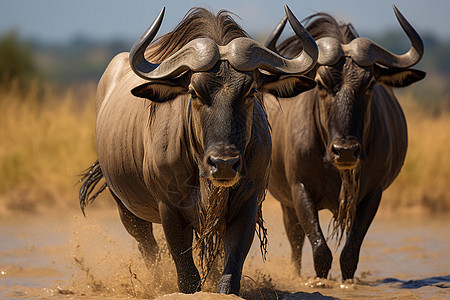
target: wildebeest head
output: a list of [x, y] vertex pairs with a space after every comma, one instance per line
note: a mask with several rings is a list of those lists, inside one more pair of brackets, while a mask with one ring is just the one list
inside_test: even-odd
[[[409, 51], [402, 55], [397, 55], [390, 52], [369, 39], [358, 37], [357, 33], [351, 24], [339, 24], [334, 18], [327, 14], [321, 13], [309, 17], [307, 29], [316, 40], [319, 50], [319, 56], [316, 68], [308, 75], [316, 80], [316, 90], [319, 101], [320, 121], [324, 129], [324, 142], [326, 146], [325, 160], [332, 163], [340, 170], [354, 169], [365, 156], [363, 141], [365, 132], [364, 128], [368, 125], [370, 103], [377, 84], [384, 84], [393, 87], [404, 87], [425, 77], [425, 72], [409, 68], [420, 60], [423, 54], [423, 43], [418, 34], [394, 5], [394, 12], [400, 24], [410, 40], [412, 45]], [[288, 57], [297, 53], [301, 47], [298, 43], [296, 38], [292, 37], [278, 46], [280, 53]], [[266, 43], [267, 47], [274, 49], [276, 41], [286, 21], [285, 17], [280, 23]]]
[[[161, 37], [155, 44], [149, 47], [150, 60], [143, 55], [156, 34], [161, 24], [164, 8], [153, 24], [133, 47], [130, 53], [130, 63], [134, 73], [149, 81], [133, 89], [132, 93], [136, 96], [149, 99], [154, 102], [179, 101], [179, 98], [187, 97], [188, 103], [187, 115], [190, 123], [191, 141], [201, 176], [208, 179], [214, 186], [227, 187], [235, 185], [245, 173], [243, 155], [252, 135], [254, 105], [262, 105], [262, 92], [284, 97], [292, 97], [315, 86], [313, 81], [300, 76], [314, 67], [317, 57], [317, 46], [312, 38], [288, 9], [286, 11], [290, 22], [304, 47], [304, 51], [294, 59], [286, 59], [248, 38], [245, 33], [226, 12], [222, 11], [216, 16], [204, 9], [196, 8], [180, 23], [174, 31]], [[150, 63], [152, 59], [159, 63]]]

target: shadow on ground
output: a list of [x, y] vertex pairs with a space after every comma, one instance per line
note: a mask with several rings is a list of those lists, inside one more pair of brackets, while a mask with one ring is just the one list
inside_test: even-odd
[[246, 291], [242, 293], [241, 297], [247, 300], [262, 300], [260, 299], [269, 300], [277, 300], [281, 299], [286, 300], [334, 300], [339, 298], [332, 297], [323, 295], [319, 292], [308, 293], [306, 292], [297, 292], [293, 293], [274, 289], [266, 288], [261, 289], [255, 289]]
[[409, 289], [416, 289], [421, 288], [427, 286], [432, 286], [442, 288], [450, 288], [450, 275], [442, 276], [430, 277], [422, 279], [405, 281], [394, 278], [387, 278], [375, 285], [388, 284], [394, 284], [400, 288]]

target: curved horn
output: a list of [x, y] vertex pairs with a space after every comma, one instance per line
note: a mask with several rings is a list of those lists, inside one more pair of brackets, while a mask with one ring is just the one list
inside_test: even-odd
[[275, 52], [277, 52], [276, 48], [276, 44], [281, 34], [285, 27], [287, 20], [287, 16], [285, 15], [280, 22], [275, 28], [269, 36], [266, 41], [264, 45], [267, 48]]
[[316, 43], [313, 37], [309, 33], [301, 24], [291, 11], [287, 5], [285, 5], [285, 9], [288, 20], [291, 26], [295, 33], [299, 38], [301, 42], [303, 47], [303, 51], [301, 53], [296, 59], [300, 61], [304, 62], [305, 65], [310, 64], [309, 68], [313, 67], [317, 61], [318, 57], [318, 48]]
[[165, 7], [163, 7], [161, 11], [156, 18], [152, 24], [144, 33], [139, 39], [133, 46], [130, 52], [129, 57], [129, 62], [132, 69], [137, 75], [147, 80], [147, 74], [149, 73], [158, 67], [158, 64], [153, 64], [147, 61], [144, 56], [145, 51], [148, 46], [153, 40], [157, 33], [162, 23], [163, 17], [164, 17]]
[[342, 45], [344, 52], [350, 54], [358, 64], [365, 66], [371, 65], [374, 63], [378, 63], [385, 66], [401, 68], [408, 68], [418, 63], [423, 56], [424, 48], [422, 40], [415, 30], [406, 19], [394, 5], [393, 8], [398, 21], [410, 40], [411, 44], [411, 48], [405, 54], [397, 55], [387, 50], [371, 40], [364, 38], [357, 38], [347, 45]]
[[154, 64], [148, 61], [144, 56], [146, 48], [152, 41], [161, 25], [165, 9], [164, 7], [153, 23], [142, 36], [134, 45], [131, 50], [129, 55], [129, 59], [132, 70], [139, 76], [147, 80], [152, 79], [161, 79], [174, 77], [187, 70], [200, 71], [206, 71], [212, 68], [216, 62], [220, 59], [218, 48], [215, 42], [208, 38], [198, 38], [188, 43], [176, 52], [159, 64]]
[[303, 51], [296, 57], [292, 59], [285, 58], [252, 40], [248, 38], [239, 38], [235, 39], [226, 46], [219, 47], [223, 57], [227, 57], [232, 65], [237, 69], [243, 71], [251, 71], [259, 68], [275, 74], [302, 74], [307, 72], [312, 69], [317, 61], [318, 53], [318, 49], [314, 40], [285, 4], [286, 16], [294, 31], [300, 40], [303, 46]]

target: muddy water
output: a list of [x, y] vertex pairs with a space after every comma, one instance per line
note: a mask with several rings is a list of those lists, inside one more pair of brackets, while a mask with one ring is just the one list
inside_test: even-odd
[[[135, 243], [124, 230], [115, 211], [111, 209], [101, 210], [88, 210], [87, 219], [78, 212], [51, 214], [44, 217], [26, 216], [9, 216], [0, 220], [0, 298], [73, 298], [96, 299], [109, 298], [122, 299], [127, 298], [196, 299], [238, 299], [238, 297], [212, 294], [215, 284], [213, 279], [207, 282], [203, 293], [192, 295], [177, 295], [175, 270], [162, 239], [160, 226], [156, 226], [155, 231], [161, 245], [160, 259], [153, 270], [146, 270]], [[269, 254], [267, 262], [262, 261], [258, 246], [255, 242], [244, 267], [241, 296], [248, 299], [450, 299], [450, 218], [389, 217], [381, 215], [377, 216], [364, 242], [354, 283], [341, 283], [338, 261], [340, 251], [333, 242], [330, 247], [334, 250], [334, 263], [328, 280], [313, 279], [314, 274], [309, 243], [305, 243], [302, 277], [297, 276], [290, 266], [290, 250], [283, 227], [278, 204], [269, 198], [264, 208], [265, 219], [269, 232]], [[330, 214], [322, 213], [323, 228], [327, 228]]]

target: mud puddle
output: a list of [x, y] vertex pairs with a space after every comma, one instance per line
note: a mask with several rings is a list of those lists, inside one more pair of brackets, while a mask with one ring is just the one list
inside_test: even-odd
[[[44, 216], [9, 217], [0, 221], [0, 299], [27, 298], [43, 298], [124, 299], [128, 298], [167, 299], [236, 299], [239, 297], [213, 294], [215, 284], [213, 278], [207, 282], [203, 292], [193, 295], [181, 295], [177, 293], [175, 269], [164, 244], [160, 226], [155, 226], [155, 236], [159, 237], [161, 251], [158, 265], [152, 270], [147, 270], [134, 241], [125, 231], [115, 210], [88, 210], [86, 219], [78, 212]], [[309, 242], [305, 242], [303, 260], [302, 277], [297, 276], [290, 266], [290, 250], [284, 230], [278, 204], [269, 197], [264, 208], [264, 214], [269, 234], [269, 252], [267, 261], [263, 262], [256, 239], [245, 264], [243, 273], [241, 297], [249, 299], [450, 299], [450, 220], [446, 218], [427, 219], [410, 217], [395, 217], [377, 216], [364, 242], [354, 283], [342, 283], [338, 263], [340, 251], [333, 242], [329, 244], [334, 253], [333, 267], [327, 280], [315, 279]], [[329, 213], [321, 213], [323, 228], [327, 229]]]

